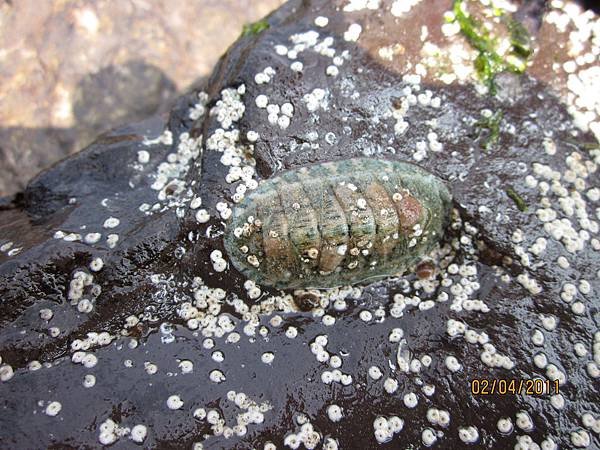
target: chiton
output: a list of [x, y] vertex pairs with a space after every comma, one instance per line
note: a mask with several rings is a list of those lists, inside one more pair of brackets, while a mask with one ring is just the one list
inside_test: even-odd
[[401, 273], [430, 250], [442, 236], [451, 206], [451, 196], [441, 179], [413, 164], [382, 159], [353, 158], [346, 160], [322, 163], [284, 172], [264, 181], [235, 208], [228, 224], [224, 241], [226, 250], [235, 268], [257, 283], [282, 289], [291, 288], [328, 288]]

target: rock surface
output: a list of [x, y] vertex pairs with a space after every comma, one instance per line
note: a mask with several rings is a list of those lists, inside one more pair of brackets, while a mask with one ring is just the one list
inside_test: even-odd
[[[600, 152], [591, 131], [598, 116], [582, 124], [581, 108], [566, 95], [569, 85], [543, 69], [569, 56], [557, 49], [551, 31], [566, 13], [554, 6], [540, 21], [537, 52], [526, 75], [500, 74], [495, 97], [484, 90], [473, 75], [474, 54], [457, 31], [443, 25], [451, 3], [367, 2], [291, 1], [267, 18], [270, 28], [243, 36], [221, 59], [203, 92], [181, 98], [166, 121], [160, 117], [107, 134], [78, 154], [36, 177], [22, 194], [3, 204], [0, 216], [0, 314], [1, 398], [0, 447], [132, 447], [141, 439], [145, 448], [228, 448], [353, 448], [419, 448], [434, 445], [440, 448], [526, 448], [532, 441], [545, 448], [598, 447], [600, 338], [599, 293]], [[366, 285], [315, 292], [285, 292], [259, 287], [219, 261], [228, 259], [221, 240], [235, 199], [280, 170], [356, 156], [414, 161], [445, 180], [453, 195], [455, 210], [443, 243], [431, 256], [436, 266], [432, 279], [422, 280], [411, 274]], [[528, 380], [560, 380], [548, 395], [514, 394], [474, 395], [473, 380]], [[281, 119], [286, 102], [294, 106], [289, 122]], [[488, 119], [500, 111], [497, 137]], [[580, 52], [598, 49], [598, 34]], [[464, 77], [443, 77], [448, 65]], [[579, 13], [578, 25], [599, 19]], [[442, 61], [450, 48], [457, 52], [454, 61]], [[582, 72], [598, 65], [583, 61]], [[428, 55], [434, 44], [443, 51]]]

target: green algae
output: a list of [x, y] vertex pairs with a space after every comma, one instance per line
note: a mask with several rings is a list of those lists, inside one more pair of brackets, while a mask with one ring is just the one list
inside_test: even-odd
[[521, 74], [526, 70], [527, 59], [531, 56], [532, 52], [530, 35], [522, 24], [511, 17], [507, 17], [504, 12], [496, 8], [493, 10], [494, 15], [501, 18], [501, 22], [507, 29], [510, 41], [510, 50], [504, 55], [499, 54], [500, 39], [494, 36], [484, 27], [482, 23], [466, 11], [464, 0], [454, 0], [453, 9], [455, 20], [459, 23], [461, 31], [471, 46], [479, 52], [474, 63], [478, 76], [487, 87], [493, 96], [496, 92], [496, 87], [494, 80], [496, 74], [505, 71]]
[[242, 36], [257, 35], [266, 30], [270, 27], [269, 23], [265, 19], [249, 24], [244, 24], [242, 32]]
[[511, 198], [515, 203], [517, 207], [520, 211], [524, 212], [526, 211], [528, 207], [525, 201], [512, 187], [508, 187], [505, 191], [509, 198]]

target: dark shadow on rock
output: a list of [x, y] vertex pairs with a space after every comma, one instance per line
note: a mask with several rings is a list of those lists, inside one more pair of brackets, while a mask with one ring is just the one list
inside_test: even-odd
[[178, 93], [175, 84], [157, 67], [139, 60], [131, 60], [122, 65], [114, 65], [108, 66], [95, 73], [84, 76], [79, 82], [73, 94], [73, 114], [76, 122], [72, 128], [58, 128], [50, 127], [38, 128], [16, 127], [0, 128], [0, 196], [10, 195], [23, 190], [29, 180], [39, 172], [61, 159], [87, 146], [100, 134], [122, 124], [136, 122], [156, 114], [169, 110]]
[[168, 110], [171, 102], [177, 93], [174, 83], [160, 70], [155, 66], [135, 60], [119, 66], [111, 65], [93, 74], [89, 74], [80, 81], [74, 95], [73, 111], [76, 121], [75, 129], [82, 147], [88, 144], [99, 134], [124, 123], [140, 121], [154, 114]]

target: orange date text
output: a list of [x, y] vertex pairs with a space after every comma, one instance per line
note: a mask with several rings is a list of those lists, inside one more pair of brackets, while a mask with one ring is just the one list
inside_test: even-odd
[[559, 380], [527, 379], [477, 378], [470, 381], [470, 385], [471, 395], [533, 395], [535, 396], [559, 394]]

